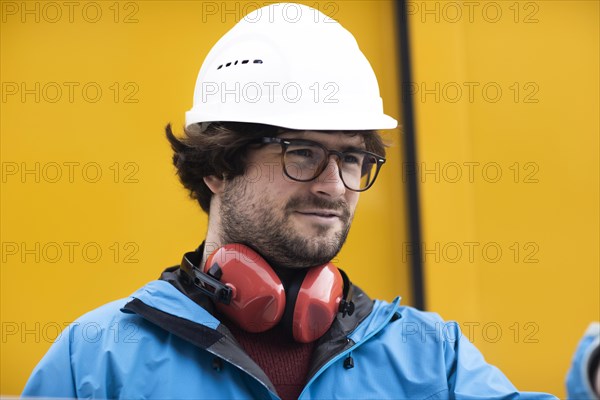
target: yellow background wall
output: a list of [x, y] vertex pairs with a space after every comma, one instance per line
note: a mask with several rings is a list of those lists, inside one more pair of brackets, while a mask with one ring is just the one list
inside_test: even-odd
[[575, 346], [590, 321], [600, 319], [599, 234], [599, 1], [540, 1], [454, 2], [420, 1], [409, 3], [414, 82], [409, 88], [415, 93], [416, 123], [419, 161], [417, 171], [421, 189], [427, 306], [447, 319], [455, 319], [488, 360], [501, 368], [519, 389], [548, 391], [565, 398], [564, 380]]
[[[2, 188], [1, 193], [1, 310], [0, 394], [15, 395], [21, 392], [27, 377], [62, 328], [82, 314], [110, 300], [125, 297], [150, 280], [157, 278], [163, 269], [179, 262], [183, 253], [196, 247], [204, 237], [207, 219], [177, 181], [163, 129], [169, 120], [180, 133], [185, 111], [191, 107], [194, 85], [200, 65], [212, 45], [236, 22], [263, 2], [177, 1], [123, 1], [73, 2], [1, 1], [0, 30]], [[389, 149], [388, 161], [376, 186], [364, 194], [347, 245], [337, 261], [361, 287], [374, 296], [389, 299], [400, 293], [410, 299], [406, 262], [397, 259], [397, 243], [406, 241], [397, 130], [385, 135], [395, 146]], [[311, 2], [306, 3], [339, 20], [354, 34], [377, 73], [387, 113], [400, 119], [392, 2]]]
[[[550, 391], [564, 396], [563, 381], [574, 346], [590, 319], [599, 319], [598, 268], [598, 1], [476, 2], [470, 15], [467, 2], [409, 2], [413, 64], [418, 146], [426, 265], [427, 306], [447, 319], [456, 319], [489, 361], [498, 365], [521, 389]], [[258, 2], [142, 1], [74, 2], [72, 10], [58, 2], [0, 1], [1, 161], [1, 311], [0, 394], [19, 394], [29, 373], [62, 327], [83, 313], [110, 300], [123, 297], [178, 262], [182, 253], [196, 247], [205, 233], [207, 219], [176, 182], [162, 128], [168, 121], [181, 128], [184, 113], [191, 105], [193, 87], [200, 64], [213, 43]], [[402, 181], [411, 166], [401, 164], [398, 130], [385, 135], [393, 144], [378, 185], [363, 195], [349, 241], [337, 261], [370, 295], [388, 300], [400, 293], [410, 305], [407, 268], [408, 254]], [[304, 2], [341, 21], [355, 36], [376, 71], [387, 113], [400, 120], [393, 5], [391, 1]]]

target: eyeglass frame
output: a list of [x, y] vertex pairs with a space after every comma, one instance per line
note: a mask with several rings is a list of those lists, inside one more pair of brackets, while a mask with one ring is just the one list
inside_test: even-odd
[[[338, 173], [342, 182], [347, 189], [356, 192], [364, 192], [373, 186], [382, 166], [386, 162], [386, 158], [375, 153], [360, 149], [354, 149], [350, 151], [340, 151], [328, 149], [326, 146], [318, 142], [306, 139], [290, 139], [275, 137], [261, 137], [250, 143], [267, 145], [270, 144], [280, 144], [282, 150], [281, 155], [281, 161], [285, 175], [292, 180], [298, 182], [309, 182], [318, 178], [326, 170], [331, 155], [335, 155], [337, 159], [336, 163], [338, 166]], [[322, 148], [326, 152], [327, 156], [313, 177], [307, 180], [298, 179], [291, 176], [287, 171], [285, 160], [285, 155], [288, 146], [292, 145], [297, 142], [302, 142]], [[376, 158], [376, 169], [372, 180], [364, 189], [354, 189], [349, 187], [344, 180], [342, 173], [342, 169], [340, 164], [345, 153], [351, 153], [354, 152], [360, 152]]]

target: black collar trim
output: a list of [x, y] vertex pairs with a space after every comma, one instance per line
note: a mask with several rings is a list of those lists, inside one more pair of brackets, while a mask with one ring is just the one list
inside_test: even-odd
[[124, 306], [122, 310], [131, 312], [136, 314], [167, 331], [203, 349], [207, 349], [221, 339], [224, 335], [216, 330], [210, 328], [148, 306], [139, 299], [133, 299]]

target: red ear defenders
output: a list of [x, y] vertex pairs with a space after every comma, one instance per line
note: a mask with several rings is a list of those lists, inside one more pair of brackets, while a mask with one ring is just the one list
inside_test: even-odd
[[308, 343], [321, 337], [329, 329], [338, 311], [344, 316], [353, 314], [354, 304], [350, 300], [352, 296], [350, 283], [345, 273], [330, 263], [304, 270], [298, 277], [285, 287], [275, 272], [261, 256], [248, 246], [237, 244], [228, 244], [218, 249], [209, 256], [203, 270], [197, 266], [202, 256], [199, 252], [185, 253], [180, 267], [192, 278], [197, 288], [213, 299], [217, 309], [248, 332], [263, 332], [281, 322], [297, 342]]

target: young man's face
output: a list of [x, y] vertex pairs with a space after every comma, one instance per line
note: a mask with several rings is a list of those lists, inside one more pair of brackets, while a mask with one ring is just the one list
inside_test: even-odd
[[[249, 150], [248, 167], [245, 174], [224, 182], [220, 200], [221, 239], [223, 243], [246, 243], [258, 250], [269, 262], [280, 267], [301, 268], [324, 264], [334, 258], [341, 248], [347, 236], [359, 196], [358, 192], [347, 189], [340, 178], [336, 156], [330, 157], [326, 169], [314, 180], [307, 182], [294, 181], [284, 174], [281, 155], [282, 151], [280, 144], [270, 144], [258, 149]], [[324, 133], [308, 131], [300, 133], [283, 133], [279, 138], [311, 140], [322, 144], [329, 149], [341, 151], [348, 148], [365, 148], [361, 135], [347, 135], [340, 133]]]

